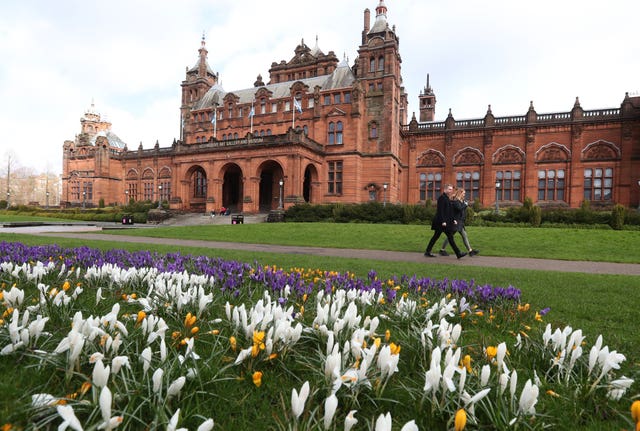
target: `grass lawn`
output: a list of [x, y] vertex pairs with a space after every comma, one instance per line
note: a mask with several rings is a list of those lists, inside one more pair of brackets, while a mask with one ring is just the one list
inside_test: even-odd
[[[104, 231], [115, 235], [132, 235], [154, 237], [269, 244], [403, 251], [418, 251], [423, 252], [432, 232], [428, 227], [420, 225], [307, 223], [261, 223], [240, 225], [214, 225], [114, 230]], [[607, 229], [535, 228], [511, 227], [478, 227], [470, 226], [467, 230], [472, 247], [481, 250], [482, 255], [495, 256], [631, 263], [640, 263], [640, 231], [618, 231]], [[456, 236], [457, 244], [462, 245], [461, 237]]]

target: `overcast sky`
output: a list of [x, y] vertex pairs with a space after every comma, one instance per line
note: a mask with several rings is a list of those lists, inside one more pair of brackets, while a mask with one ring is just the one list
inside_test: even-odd
[[[61, 172], [63, 142], [74, 138], [80, 129], [79, 119], [94, 100], [96, 110], [112, 121], [112, 130], [132, 149], [153, 147], [157, 139], [161, 147], [169, 146], [179, 135], [180, 82], [185, 78], [185, 68], [195, 65], [203, 31], [206, 38], [209, 65], [217, 73], [226, 92], [252, 87], [259, 73], [267, 82], [270, 63], [290, 60], [302, 38], [312, 48], [317, 37], [324, 53], [333, 50], [340, 59], [346, 55], [352, 65], [360, 43], [364, 8], [370, 8], [373, 23], [378, 0], [274, 0], [270, 2], [254, 0], [19, 0], [0, 1], [0, 160], [5, 162], [9, 153], [17, 166], [31, 167], [37, 172]], [[518, 0], [385, 0], [389, 25], [395, 25], [400, 41], [403, 81], [409, 97], [409, 113], [418, 112], [418, 95], [425, 86], [427, 73], [437, 98], [436, 121], [444, 121], [450, 108], [455, 119], [483, 118], [490, 103], [494, 116], [524, 115], [532, 100], [537, 113], [568, 112], [578, 95], [584, 110], [619, 107], [626, 92], [637, 94], [640, 89], [640, 52], [637, 29], [640, 21], [640, 0], [539, 0], [531, 3]]]

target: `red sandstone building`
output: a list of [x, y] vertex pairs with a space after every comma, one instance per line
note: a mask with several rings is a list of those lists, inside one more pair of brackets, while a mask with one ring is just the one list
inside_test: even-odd
[[96, 206], [101, 199], [107, 204], [136, 200], [167, 201], [172, 209], [203, 212], [217, 210], [222, 206], [247, 213], [266, 211], [299, 203], [366, 202], [418, 203], [436, 199], [446, 182], [467, 189], [467, 196], [484, 204], [519, 205], [528, 196], [538, 205], [577, 207], [586, 199], [594, 205], [637, 205], [640, 200], [640, 97], [625, 96], [619, 109], [584, 111], [577, 100], [570, 112], [538, 114], [532, 104], [525, 116], [493, 117], [490, 106], [484, 118], [456, 122], [450, 113], [445, 122], [434, 122], [436, 98], [429, 82], [419, 96], [419, 122], [414, 112], [408, 119], [408, 97], [402, 85], [399, 40], [394, 27], [388, 25], [384, 0], [379, 1], [372, 26], [369, 9], [364, 11], [364, 26], [356, 60], [350, 65], [338, 59], [332, 50], [325, 54], [316, 44], [312, 49], [302, 41], [291, 60], [272, 63], [267, 84], [259, 74], [253, 87], [226, 92], [218, 83], [219, 77], [208, 64], [204, 37], [200, 46], [198, 62], [186, 72], [182, 88], [181, 135], [171, 147], [130, 150], [92, 108], [81, 118], [81, 132], [74, 141], [64, 142], [62, 200], [71, 205]]

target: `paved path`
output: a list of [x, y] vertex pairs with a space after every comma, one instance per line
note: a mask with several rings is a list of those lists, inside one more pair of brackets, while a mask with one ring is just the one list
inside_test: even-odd
[[74, 232], [83, 231], [82, 238], [93, 240], [115, 241], [137, 243], [172, 245], [179, 247], [199, 247], [217, 249], [225, 249], [275, 253], [282, 253], [349, 258], [357, 258], [388, 261], [417, 262], [428, 265], [441, 264], [450, 264], [464, 266], [494, 267], [505, 268], [601, 274], [616, 274], [640, 276], [640, 264], [630, 264], [599, 262], [568, 261], [544, 259], [512, 258], [484, 256], [465, 257], [459, 260], [454, 256], [430, 258], [424, 257], [421, 252], [404, 252], [373, 250], [347, 249], [340, 249], [320, 247], [287, 246], [266, 244], [252, 244], [214, 241], [171, 239], [120, 235], [115, 236], [101, 233], [102, 226], [83, 226], [74, 225], [68, 227], [67, 231], [57, 226], [21, 228], [0, 228], [0, 232], [27, 233], [55, 237], [79, 238]]

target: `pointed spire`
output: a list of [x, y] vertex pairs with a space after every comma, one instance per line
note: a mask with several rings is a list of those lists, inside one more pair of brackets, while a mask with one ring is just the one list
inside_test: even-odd
[[486, 115], [492, 115], [491, 104], [489, 104], [488, 107]]
[[580, 106], [579, 97], [576, 97], [575, 103], [574, 104], [574, 108], [579, 108]]
[[533, 101], [530, 101], [529, 111], [535, 111], [533, 104]]
[[380, 1], [377, 7], [376, 8], [376, 12], [377, 16], [382, 15], [384, 15], [386, 18], [387, 9], [386, 4], [385, 6], [384, 0], [380, 0]]

